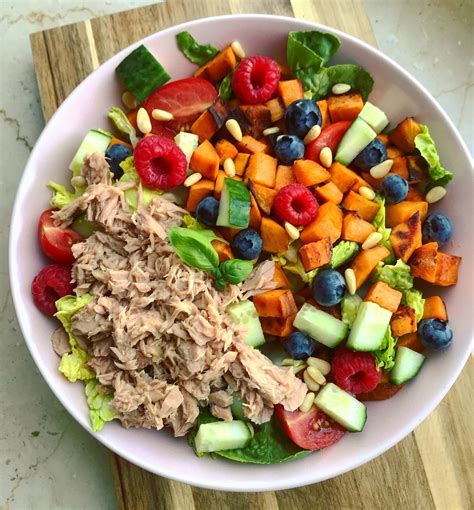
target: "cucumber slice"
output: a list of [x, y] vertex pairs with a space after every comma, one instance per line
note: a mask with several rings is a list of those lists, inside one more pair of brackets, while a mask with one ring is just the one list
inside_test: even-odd
[[362, 302], [362, 298], [357, 294], [351, 295], [346, 293], [341, 303], [341, 310], [342, 320], [350, 329], [354, 322], [357, 315], [358, 310]]
[[359, 432], [363, 430], [367, 419], [367, 409], [365, 405], [348, 393], [332, 383], [327, 383], [320, 391], [316, 397], [314, 402], [316, 406], [349, 431], [352, 432]]
[[378, 134], [390, 123], [385, 113], [380, 109], [374, 105], [367, 101], [358, 116], [363, 120]]
[[362, 302], [359, 307], [347, 342], [347, 347], [353, 350], [360, 351], [374, 351], [381, 347], [387, 329], [389, 325], [392, 313], [373, 302]]
[[145, 46], [140, 45], [127, 56], [117, 67], [115, 71], [119, 79], [134, 96], [140, 102], [147, 98], [153, 91], [164, 84], [171, 78], [161, 65]]
[[265, 343], [265, 339], [261, 324], [254, 303], [248, 300], [246, 300], [228, 306], [226, 310], [232, 322], [235, 324], [243, 326], [246, 330], [244, 337], [244, 343], [253, 347], [257, 347]]
[[295, 328], [306, 333], [319, 342], [330, 348], [338, 346], [347, 336], [348, 328], [346, 324], [327, 313], [316, 308], [310, 304], [305, 303], [297, 314], [293, 323]]
[[416, 376], [420, 370], [426, 359], [426, 356], [406, 347], [402, 346], [396, 350], [395, 364], [391, 372], [391, 383], [398, 385], [402, 384], [410, 380]]
[[177, 146], [182, 150], [186, 157], [189, 166], [190, 160], [194, 151], [195, 151], [199, 144], [199, 140], [198, 136], [192, 133], [184, 132], [180, 132], [175, 136], [174, 140]]
[[195, 447], [197, 453], [210, 452], [240, 448], [244, 448], [249, 443], [252, 438], [252, 432], [249, 426], [244, 421], [234, 421], [226, 422], [222, 421], [209, 423], [200, 425], [195, 438]]
[[343, 136], [340, 142], [337, 150], [335, 160], [346, 166], [351, 163], [356, 156], [377, 136], [377, 133], [363, 120], [359, 117], [357, 117]]
[[248, 228], [250, 217], [250, 193], [243, 182], [234, 180], [229, 178], [224, 178], [224, 180], [217, 221], [217, 226], [230, 227], [235, 227]]
[[84, 157], [95, 152], [104, 153], [106, 150], [112, 138], [112, 136], [97, 130], [89, 130], [86, 134], [68, 168], [73, 172], [74, 176], [80, 175], [80, 172], [84, 163]]

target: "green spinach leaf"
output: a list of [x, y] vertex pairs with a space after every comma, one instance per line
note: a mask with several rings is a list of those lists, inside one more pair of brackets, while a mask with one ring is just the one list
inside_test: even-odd
[[183, 53], [191, 62], [201, 66], [205, 64], [220, 52], [216, 48], [209, 44], [205, 45], [200, 44], [193, 38], [189, 32], [184, 31], [177, 34], [176, 37], [177, 44], [179, 48]]

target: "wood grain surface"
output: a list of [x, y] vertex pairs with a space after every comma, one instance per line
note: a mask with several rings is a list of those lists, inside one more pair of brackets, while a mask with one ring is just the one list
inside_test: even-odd
[[[471, 358], [459, 379], [439, 407], [411, 434], [388, 452], [354, 471], [325, 482], [297, 489], [275, 492], [235, 494], [200, 489], [153, 475], [112, 454], [112, 466], [119, 509], [124, 510], [189, 510], [221, 510], [360, 509], [468, 509], [474, 507], [474, 486], [471, 472], [474, 467], [473, 437], [473, 362]], [[182, 22], [207, 16], [234, 13], [267, 13], [291, 16], [319, 22], [340, 29], [372, 44], [376, 43], [362, 0], [169, 0], [165, 3], [153, 5], [32, 34], [31, 44], [45, 119], [48, 120], [69, 93], [102, 62], [133, 42], [159, 30]]]

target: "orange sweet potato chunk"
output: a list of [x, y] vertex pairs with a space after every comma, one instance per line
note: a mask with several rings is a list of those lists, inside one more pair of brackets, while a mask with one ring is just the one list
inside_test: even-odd
[[407, 305], [401, 304], [398, 309], [393, 315], [390, 324], [392, 332], [395, 337], [399, 337], [408, 334], [417, 332], [417, 327], [416, 314], [415, 310]]
[[207, 140], [203, 141], [193, 153], [189, 165], [192, 170], [200, 173], [206, 178], [213, 181], [217, 178], [219, 167], [219, 163], [220, 159], [213, 145]]
[[258, 184], [271, 188], [273, 188], [275, 184], [277, 165], [277, 159], [267, 154], [262, 152], [251, 155], [248, 164], [245, 174], [245, 179], [251, 179], [252, 182]]
[[370, 184], [355, 172], [341, 164], [335, 161], [331, 166], [329, 170], [331, 176], [330, 181], [334, 183], [341, 191], [343, 193], [345, 193], [351, 189], [357, 192], [361, 186], [365, 186], [371, 188]]
[[422, 233], [420, 215], [419, 211], [416, 211], [406, 222], [399, 224], [392, 229], [389, 239], [395, 255], [406, 263], [417, 248], [421, 247], [422, 241]]
[[325, 238], [318, 241], [312, 242], [304, 245], [300, 248], [299, 253], [305, 271], [307, 272], [325, 265], [331, 261], [332, 253], [332, 245], [329, 239]]
[[205, 198], [213, 194], [215, 183], [207, 179], [201, 179], [199, 182], [193, 185], [189, 188], [189, 192], [186, 205], [186, 209], [190, 212], [195, 212], [198, 204]]
[[390, 228], [392, 228], [399, 224], [407, 221], [415, 212], [420, 211], [420, 219], [423, 223], [428, 211], [428, 203], [424, 201], [416, 202], [418, 201], [406, 201], [406, 200], [397, 204], [387, 205], [386, 208], [386, 225]]
[[250, 156], [250, 154], [244, 153], [239, 152], [236, 156], [234, 160], [235, 169], [236, 171], [236, 175], [241, 176], [243, 176], [245, 172]]
[[345, 240], [352, 241], [362, 244], [371, 233], [375, 232], [376, 228], [370, 223], [364, 220], [359, 213], [352, 211], [348, 211], [345, 215], [343, 220], [341, 237]]
[[364, 300], [373, 302], [386, 309], [392, 312], [392, 313], [396, 312], [399, 307], [402, 297], [402, 293], [397, 290], [392, 288], [384, 282], [380, 281], [376, 281], [370, 288]]
[[374, 202], [351, 190], [346, 196], [341, 205], [347, 210], [354, 211], [358, 213], [365, 220], [369, 222], [372, 221], [380, 207], [378, 203]]
[[329, 96], [327, 99], [327, 103], [330, 116], [332, 122], [347, 121], [351, 121], [355, 119], [363, 108], [364, 104], [361, 95], [358, 93], [348, 93], [348, 94]]
[[315, 187], [315, 192], [317, 197], [320, 201], [325, 202], [330, 201], [337, 205], [341, 203], [343, 199], [343, 194], [333, 182], [329, 182], [321, 186]]
[[276, 284], [276, 289], [283, 288], [288, 288], [289, 286], [289, 282], [283, 270], [282, 269], [280, 264], [275, 264], [275, 269], [274, 274], [272, 279]]
[[245, 135], [240, 142], [237, 142], [237, 146], [240, 152], [251, 154], [255, 154], [261, 152], [268, 153], [268, 146], [261, 141], [257, 140], [251, 136]]
[[363, 285], [380, 261], [382, 261], [390, 255], [390, 251], [383, 245], [377, 245], [375, 247], [359, 252], [354, 259], [350, 267], [353, 269], [356, 277], [356, 288], [358, 289]]
[[433, 296], [425, 298], [423, 314], [423, 319], [435, 318], [446, 321], [448, 320], [448, 318], [445, 304], [440, 296]]
[[411, 257], [409, 262], [411, 273], [414, 277], [417, 277], [431, 283], [435, 283], [436, 276], [438, 253], [438, 244], [435, 242], [431, 242], [423, 245], [416, 249]]
[[291, 166], [278, 165], [277, 169], [274, 189], [277, 191], [288, 185], [297, 182]]
[[396, 346], [397, 348], [403, 346], [411, 349], [417, 352], [422, 353], [426, 350], [417, 333], [413, 332], [414, 333], [409, 333], [402, 336], [398, 339]]
[[411, 117], [407, 117], [397, 125], [394, 131], [390, 134], [389, 138], [391, 143], [401, 150], [407, 153], [415, 151], [415, 138], [421, 131], [419, 124]]
[[321, 127], [322, 129], [331, 123], [331, 118], [330, 120], [328, 105], [327, 100], [319, 100], [321, 101], [317, 101], [317, 104], [320, 109], [322, 118], [322, 122]]
[[260, 320], [262, 327], [263, 332], [270, 335], [274, 335], [280, 337], [286, 337], [296, 330], [293, 326], [293, 322], [297, 314], [285, 318], [265, 317], [261, 317]]
[[290, 290], [276, 289], [254, 296], [253, 300], [257, 313], [261, 317], [271, 317], [286, 318], [297, 313], [298, 310], [292, 293]]
[[307, 187], [313, 186], [329, 180], [331, 176], [329, 172], [321, 165], [311, 160], [296, 160], [293, 165], [293, 172], [297, 182]]
[[215, 147], [216, 151], [220, 158], [220, 164], [223, 164], [224, 161], [229, 158], [234, 160], [238, 153], [238, 151], [234, 144], [229, 141], [225, 139], [221, 139], [216, 142]]
[[278, 93], [282, 100], [286, 109], [293, 102], [299, 99], [304, 99], [304, 89], [302, 84], [300, 80], [295, 79], [293, 80], [280, 81], [278, 85]]
[[301, 241], [305, 244], [327, 238], [328, 238], [332, 244], [340, 238], [342, 229], [343, 215], [342, 211], [333, 202], [327, 202], [319, 207], [316, 218], [303, 229], [300, 236]]
[[218, 254], [219, 258], [219, 263], [221, 263], [227, 260], [233, 259], [234, 257], [230, 245], [222, 241], [215, 239], [210, 242]]
[[230, 73], [234, 68], [236, 64], [236, 58], [234, 53], [230, 46], [228, 46], [214, 57], [214, 58], [201, 67], [195, 72], [194, 76], [206, 79], [214, 84], [216, 83]]
[[436, 268], [435, 279], [434, 284], [441, 286], [449, 286], [456, 285], [458, 280], [458, 274], [459, 266], [461, 262], [461, 257], [456, 256], [438, 252], [437, 263]]
[[260, 231], [263, 243], [263, 250], [272, 253], [281, 253], [288, 250], [289, 238], [285, 228], [270, 218], [261, 217]]

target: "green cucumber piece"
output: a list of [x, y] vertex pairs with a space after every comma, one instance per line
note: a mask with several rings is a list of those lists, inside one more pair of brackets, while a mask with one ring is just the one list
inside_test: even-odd
[[296, 316], [293, 323], [294, 327], [303, 332], [308, 334], [314, 339], [326, 346], [330, 348], [335, 348], [347, 337], [348, 328], [346, 324], [327, 313], [316, 308], [310, 304], [305, 303], [299, 311]]
[[386, 331], [390, 323], [392, 313], [373, 302], [362, 302], [358, 308], [357, 315], [352, 325], [351, 331], [347, 343], [347, 347], [353, 350], [360, 351], [373, 351], [379, 349], [383, 342]]
[[195, 437], [195, 448], [197, 453], [213, 452], [223, 450], [243, 448], [252, 440], [252, 432], [250, 427], [245, 422], [236, 420], [227, 422], [221, 421], [211, 423], [201, 424]]
[[118, 78], [123, 84], [135, 97], [140, 102], [144, 100], [155, 90], [170, 80], [170, 77], [161, 65], [145, 46], [141, 45], [134, 50], [119, 64], [115, 70]]
[[112, 136], [102, 131], [94, 130], [89, 130], [86, 134], [78, 149], [69, 166], [69, 169], [73, 172], [74, 176], [79, 176], [84, 163], [84, 157], [96, 152], [104, 154], [112, 138]]
[[418, 373], [426, 360], [426, 356], [407, 347], [401, 346], [396, 350], [395, 363], [391, 372], [391, 376], [390, 380], [392, 384], [398, 385], [402, 384], [414, 378]]
[[87, 220], [85, 212], [75, 218], [71, 225], [71, 229], [75, 231], [81, 235], [85, 238], [89, 237], [98, 229], [94, 224]]
[[243, 182], [234, 180], [229, 178], [224, 178], [224, 180], [216, 226], [231, 227], [236, 227], [247, 228], [250, 220], [250, 195], [249, 191]]
[[346, 166], [350, 164], [353, 160], [378, 134], [363, 120], [359, 117], [357, 117], [343, 136], [339, 144], [335, 157], [336, 161]]
[[354, 322], [357, 315], [358, 310], [362, 302], [362, 298], [357, 294], [351, 295], [346, 293], [342, 300], [341, 305], [341, 309], [342, 321], [347, 324], [350, 329]]
[[385, 113], [379, 108], [371, 103], [367, 101], [358, 116], [363, 120], [378, 134], [390, 123]]
[[314, 402], [316, 406], [338, 423], [351, 432], [359, 432], [363, 430], [367, 419], [367, 409], [365, 405], [348, 393], [332, 383], [327, 383], [320, 391], [316, 397]]
[[265, 337], [262, 328], [254, 303], [248, 300], [245, 300], [228, 306], [226, 310], [229, 317], [232, 322], [237, 325], [242, 326], [246, 329], [244, 336], [244, 343], [253, 347], [257, 347], [265, 343]]

